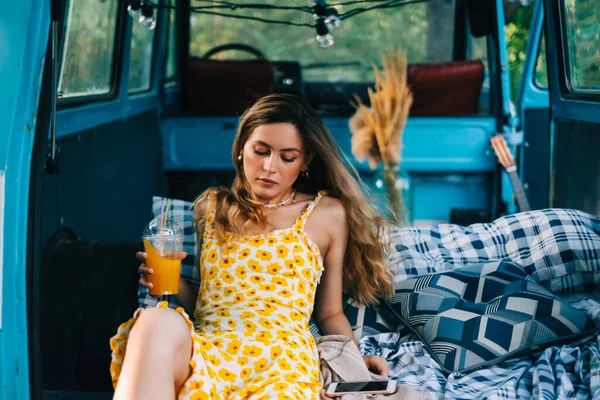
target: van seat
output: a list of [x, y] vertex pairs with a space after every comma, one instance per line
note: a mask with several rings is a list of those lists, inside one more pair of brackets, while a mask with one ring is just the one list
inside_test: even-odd
[[477, 114], [479, 97], [484, 75], [484, 64], [478, 60], [456, 62], [409, 64], [407, 78], [413, 92], [413, 103], [410, 114], [419, 116], [428, 115], [460, 115]]
[[[209, 60], [191, 56], [187, 63], [185, 99], [186, 111], [196, 115], [239, 115], [257, 99], [273, 91], [272, 81], [273, 77], [272, 64], [266, 60], [229, 61]], [[409, 115], [417, 116], [477, 115], [479, 109], [479, 97], [484, 76], [484, 64], [479, 60], [469, 60], [438, 63], [421, 63], [409, 64], [407, 80], [413, 90], [413, 104]], [[333, 93], [326, 93], [327, 86], [320, 84], [308, 92], [312, 96], [317, 97], [325, 103], [353, 111], [350, 102], [352, 94], [366, 95], [366, 84], [356, 88], [344, 83], [332, 87]]]

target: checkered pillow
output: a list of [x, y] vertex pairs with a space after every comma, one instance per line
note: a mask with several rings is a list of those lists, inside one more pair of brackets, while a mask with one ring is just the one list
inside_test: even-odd
[[543, 288], [536, 282], [518, 265], [503, 261], [495, 261], [456, 269], [452, 271], [425, 275], [404, 280], [399, 283], [395, 294], [388, 302], [394, 313], [419, 336], [420, 340], [428, 347], [431, 354], [446, 372], [465, 372], [475, 368], [492, 365], [504, 359], [518, 355], [528, 350], [537, 349], [593, 333], [598, 330], [597, 324], [582, 311], [577, 310]]
[[555, 293], [593, 291], [600, 285], [600, 219], [581, 211], [566, 209], [545, 209], [514, 214], [500, 218], [489, 224], [474, 224], [467, 227], [447, 224], [439, 224], [427, 229], [411, 228], [393, 228], [391, 232], [392, 250], [389, 257], [395, 276], [396, 286], [405, 279], [430, 273], [448, 271], [467, 265], [494, 260], [506, 260], [521, 265], [531, 276], [545, 287]]

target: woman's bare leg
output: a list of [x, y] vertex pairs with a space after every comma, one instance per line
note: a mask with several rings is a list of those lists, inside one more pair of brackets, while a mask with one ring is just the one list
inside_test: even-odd
[[192, 342], [189, 329], [182, 316], [173, 310], [160, 308], [148, 308], [143, 311], [130, 332], [126, 348], [124, 362], [115, 393], [114, 400], [131, 400], [135, 399], [154, 400], [175, 399], [182, 385], [192, 372], [189, 366], [192, 349]]

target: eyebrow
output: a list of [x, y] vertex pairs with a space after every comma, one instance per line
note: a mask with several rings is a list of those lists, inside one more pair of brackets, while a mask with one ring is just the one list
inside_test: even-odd
[[[290, 152], [288, 151], [302, 152], [298, 149], [296, 148], [291, 147], [293, 148], [286, 148], [279, 150], [282, 152]], [[263, 141], [259, 140], [258, 139], [255, 143], [269, 148], [270, 150], [272, 147], [270, 145]]]

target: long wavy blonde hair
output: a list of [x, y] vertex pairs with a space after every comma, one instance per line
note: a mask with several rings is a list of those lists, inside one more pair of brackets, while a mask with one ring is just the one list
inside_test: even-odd
[[357, 172], [343, 154], [321, 120], [306, 101], [297, 96], [285, 94], [273, 94], [260, 99], [242, 115], [232, 149], [232, 160], [237, 174], [231, 188], [211, 188], [204, 192], [194, 203], [204, 207], [196, 207], [195, 221], [201, 233], [205, 221], [205, 205], [209, 200], [216, 205], [215, 226], [219, 241], [225, 242], [227, 232], [240, 233], [240, 225], [243, 231], [266, 225], [267, 215], [265, 207], [256, 200], [245, 177], [242, 164], [238, 157], [250, 135], [257, 126], [275, 123], [289, 123], [295, 126], [301, 137], [307, 157], [312, 157], [308, 172], [308, 178], [299, 178], [294, 185], [301, 192], [313, 194], [325, 189], [329, 196], [339, 199], [343, 204], [347, 215], [348, 229], [348, 242], [344, 263], [343, 288], [356, 300], [364, 304], [377, 302], [380, 297], [393, 294], [393, 279], [385, 257], [386, 243], [383, 238], [387, 225], [366, 196], [368, 191], [360, 179]]

